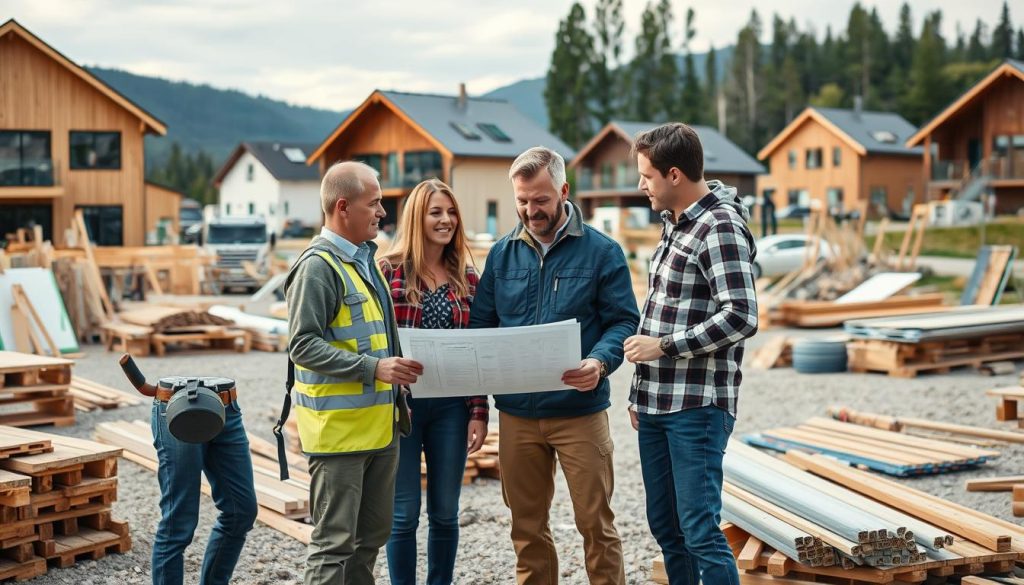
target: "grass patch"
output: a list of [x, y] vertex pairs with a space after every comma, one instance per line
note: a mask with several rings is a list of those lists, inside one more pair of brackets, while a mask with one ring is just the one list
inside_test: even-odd
[[[983, 228], [979, 226], [951, 227], [947, 228], [937, 227], [926, 228], [920, 255], [964, 258], [975, 258], [982, 243], [982, 231], [984, 231], [984, 245], [1012, 245], [1024, 251], [1024, 222], [1016, 220], [988, 224]], [[902, 232], [885, 234], [884, 246], [889, 250], [898, 251], [904, 236]], [[864, 239], [869, 250], [874, 247], [875, 236], [868, 236]]]

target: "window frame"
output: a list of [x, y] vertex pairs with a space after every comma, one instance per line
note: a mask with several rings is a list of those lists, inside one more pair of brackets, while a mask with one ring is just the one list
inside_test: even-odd
[[[18, 181], [9, 183], [0, 182], [0, 187], [29, 187], [38, 186], [43, 187], [56, 185], [55, 169], [53, 161], [53, 147], [52, 132], [47, 130], [1, 129], [0, 134], [13, 134], [17, 136], [18, 167], [14, 167], [18, 170]], [[47, 158], [43, 159], [49, 162], [49, 173], [48, 182], [45, 178], [41, 181], [31, 182], [26, 180], [25, 151], [24, 138], [25, 134], [34, 135], [41, 138], [45, 136], [46, 144]]]
[[[121, 130], [70, 130], [68, 137], [68, 166], [69, 170], [78, 171], [100, 171], [121, 170], [123, 167], [123, 143]], [[116, 136], [117, 151], [116, 158], [116, 165], [110, 166], [102, 166], [98, 165], [100, 158], [97, 146], [97, 138], [105, 135], [111, 135]], [[84, 165], [76, 162], [75, 148], [81, 144], [76, 145], [75, 136], [89, 136], [92, 140], [91, 147], [92, 151], [97, 152], [97, 164], [92, 166]]]
[[[75, 205], [75, 211], [81, 210], [87, 231], [89, 231], [91, 219], [91, 211], [96, 211], [101, 213], [97, 219], [99, 223], [99, 233], [88, 233], [89, 237], [94, 245], [105, 246], [124, 246], [124, 240], [125, 222], [124, 205], [115, 204], [113, 205]], [[120, 228], [119, 239], [112, 241], [107, 239], [104, 230], [110, 228], [112, 223], [112, 218], [104, 217], [102, 212], [109, 210], [117, 210], [120, 214]]]

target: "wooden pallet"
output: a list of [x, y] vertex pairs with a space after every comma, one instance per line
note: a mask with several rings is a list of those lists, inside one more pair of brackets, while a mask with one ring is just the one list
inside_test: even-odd
[[75, 423], [74, 402], [68, 390], [71, 379], [71, 367], [73, 363], [69, 360], [16, 352], [0, 351], [0, 407], [0, 425], [27, 426], [50, 424], [57, 426], [67, 426]]
[[940, 293], [911, 296], [897, 296], [879, 301], [840, 303], [833, 301], [799, 300], [788, 300], [780, 303], [776, 310], [771, 312], [771, 321], [773, 325], [801, 327], [836, 327], [848, 320], [935, 312], [944, 310], [944, 295]]
[[922, 373], [947, 373], [958, 367], [979, 367], [989, 362], [1024, 359], [1024, 334], [1008, 334], [982, 337], [913, 343], [907, 343], [870, 339], [855, 339], [848, 342], [849, 370], [857, 373], [882, 372], [894, 377], [910, 378]]
[[148, 356], [150, 352], [150, 337], [153, 332], [152, 328], [132, 324], [111, 322], [101, 325], [101, 340], [107, 350], [128, 353], [134, 356]]
[[251, 334], [246, 331], [217, 328], [191, 333], [182, 332], [176, 333], [152, 333], [150, 340], [154, 351], [157, 356], [165, 356], [169, 346], [178, 346], [183, 350], [232, 350], [242, 353], [250, 351], [252, 344]]
[[778, 367], [792, 367], [792, 350], [795, 339], [780, 335], [773, 338], [757, 349], [753, 351], [750, 366], [757, 369], [770, 369]]
[[21, 580], [45, 573], [48, 560], [59, 567], [66, 567], [83, 557], [97, 559], [110, 552], [125, 552], [131, 548], [128, 524], [111, 520], [111, 505], [117, 496], [117, 458], [121, 450], [78, 438], [47, 434], [10, 427], [0, 427], [0, 442], [6, 454], [0, 461], [0, 555], [8, 560], [0, 565], [0, 580], [11, 578]]

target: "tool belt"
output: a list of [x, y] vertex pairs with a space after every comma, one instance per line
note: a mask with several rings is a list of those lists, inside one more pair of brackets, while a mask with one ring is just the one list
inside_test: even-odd
[[[226, 406], [237, 399], [237, 393], [235, 387], [228, 390], [217, 392], [220, 397], [224, 405]], [[175, 392], [171, 389], [158, 388], [155, 395], [156, 399], [162, 402], [168, 402]]]

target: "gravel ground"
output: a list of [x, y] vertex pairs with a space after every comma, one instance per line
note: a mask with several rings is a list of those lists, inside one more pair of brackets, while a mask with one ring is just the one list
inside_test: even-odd
[[[736, 435], [800, 422], [809, 417], [823, 414], [828, 405], [840, 404], [867, 411], [907, 415], [995, 428], [1010, 428], [1009, 424], [994, 421], [994, 400], [984, 396], [984, 389], [1015, 383], [1015, 376], [983, 377], [964, 369], [949, 375], [926, 375], [905, 381], [876, 374], [797, 375], [792, 369], [745, 372]], [[149, 583], [151, 543], [159, 517], [156, 475], [126, 460], [119, 467], [120, 489], [113, 516], [130, 524], [134, 549], [126, 555], [111, 555], [99, 561], [85, 561], [66, 569], [54, 569], [32, 582], [40, 584]], [[151, 380], [166, 375], [218, 375], [236, 379], [247, 430], [272, 440], [271, 429], [280, 407], [286, 355], [255, 352], [246, 354], [202, 353], [136, 360]], [[617, 483], [613, 504], [623, 545], [629, 583], [648, 583], [651, 559], [659, 552], [647, 528], [636, 438], [624, 412], [632, 368], [624, 367], [613, 374], [613, 404], [610, 418], [616, 447], [615, 466]], [[499, 481], [484, 479], [463, 488], [460, 552], [456, 572], [456, 583], [514, 583], [514, 556], [508, 535], [510, 516], [502, 501]], [[233, 582], [249, 584], [300, 583], [306, 547], [259, 523], [251, 532]], [[909, 485], [1012, 521], [1008, 493], [967, 493], [962, 482], [974, 476], [1024, 474], [1024, 449], [1019, 445], [1004, 449], [1002, 458], [982, 469], [903, 481]], [[586, 583], [581, 538], [575, 529], [570, 499], [563, 479], [559, 476], [551, 518], [564, 583]], [[88, 346], [73, 370], [83, 377], [120, 388], [130, 388], [116, 364], [117, 354], [104, 352], [100, 346]], [[96, 423], [112, 420], [149, 419], [149, 405], [79, 415], [75, 427], [43, 430], [89, 438]], [[216, 514], [211, 499], [203, 497], [197, 540], [186, 552], [187, 583], [196, 583], [205, 543]], [[421, 581], [425, 573], [426, 517], [421, 520]], [[748, 345], [754, 348], [784, 330], [772, 330], [756, 336]], [[378, 561], [379, 583], [387, 583], [387, 570], [382, 553]]]

